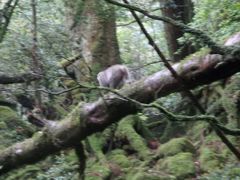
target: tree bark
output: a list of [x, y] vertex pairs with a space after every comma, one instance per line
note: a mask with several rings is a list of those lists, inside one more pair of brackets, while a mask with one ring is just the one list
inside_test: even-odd
[[[22, 165], [36, 162], [51, 154], [55, 153], [66, 148], [75, 146], [77, 142], [96, 132], [101, 131], [113, 123], [118, 121], [125, 116], [136, 113], [137, 111], [137, 106], [110, 93], [104, 96], [104, 100], [100, 99], [93, 103], [81, 104], [81, 103], [62, 121], [53, 125], [48, 126], [41, 132], [39, 132], [31, 138], [16, 144], [4, 150], [0, 154], [0, 163], [1, 167], [0, 172], [2, 174]], [[205, 57], [197, 58], [173, 65], [173, 67], [184, 79], [188, 85], [188, 88], [192, 89], [200, 85], [207, 84], [230, 76], [240, 71], [240, 59], [235, 58], [230, 56], [228, 57], [214, 54], [216, 55], [206, 55]], [[182, 87], [176, 79], [171, 74], [168, 70], [163, 70], [125, 87], [117, 92], [144, 103], [149, 103], [153, 101], [158, 97], [162, 97], [174, 92], [178, 92], [182, 91]]]
[[[32, 49], [31, 53], [32, 57], [31, 68], [34, 73], [41, 75], [43, 74], [43, 71], [40, 59], [38, 53], [38, 48], [37, 31], [37, 12], [36, 8], [37, 4], [36, 0], [31, 0], [32, 16]], [[38, 81], [33, 82], [33, 86], [35, 91], [34, 93], [35, 99], [35, 106], [39, 108], [43, 107], [42, 106], [42, 101], [41, 92], [36, 90], [39, 89], [40, 89], [40, 81], [36, 80]]]
[[[2, 42], [7, 31], [8, 26], [10, 22], [11, 18], [15, 8], [17, 5], [19, 1], [20, 0], [8, 0], [4, 5], [3, 9], [0, 10], [0, 43]], [[2, 2], [0, 3], [4, 3], [5, 2]]]
[[[170, 1], [168, 0], [160, 0], [161, 10], [163, 16], [171, 18], [175, 20], [180, 21], [185, 24], [189, 23], [191, 21], [193, 14], [193, 5], [191, 1], [192, 0], [181, 0], [183, 1], [175, 0]], [[185, 46], [179, 44], [177, 40], [178, 38], [182, 37], [184, 33], [180, 28], [170, 24], [166, 23], [164, 23], [165, 37], [166, 37], [170, 58], [172, 60], [175, 62], [182, 60], [183, 58], [192, 53], [192, 51], [191, 47], [187, 44], [183, 45]]]
[[[76, 48], [76, 52], [81, 54], [82, 58], [77, 61], [84, 61], [88, 67], [82, 67], [81, 63], [75, 63], [75, 70], [76, 68], [80, 71], [85, 71], [77, 74], [87, 74], [88, 71], [89, 76], [96, 77], [96, 74], [103, 69], [114, 64], [121, 64], [119, 50], [116, 34], [115, 11], [113, 6], [107, 3], [103, 0], [90, 0], [86, 1], [78, 0], [65, 1], [67, 8], [67, 24], [70, 31], [71, 36], [71, 40], [77, 44]], [[85, 78], [78, 77], [77, 80], [80, 82], [84, 82]]]

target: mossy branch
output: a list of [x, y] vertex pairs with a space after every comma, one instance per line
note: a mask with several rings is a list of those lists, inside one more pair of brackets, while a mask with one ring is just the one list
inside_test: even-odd
[[[216, 117], [215, 116], [207, 115], [196, 115], [192, 116], [180, 115], [176, 115], [165, 108], [156, 102], [148, 104], [142, 103], [136, 100], [130, 98], [113, 89], [110, 88], [93, 86], [81, 85], [81, 86], [86, 88], [93, 89], [102, 90], [110, 92], [120, 97], [121, 99], [126, 100], [131, 103], [135, 104], [136, 106], [139, 110], [143, 110], [145, 108], [155, 108], [157, 109], [167, 117], [170, 121], [174, 122], [178, 121], [179, 122], [185, 122], [200, 121], [204, 121], [209, 123], [213, 123], [220, 129], [225, 133], [229, 135], [236, 136], [240, 136], [240, 129], [231, 129], [226, 127], [218, 121]], [[155, 124], [154, 123], [150, 125], [150, 126]]]
[[[97, 88], [99, 89], [103, 89], [107, 91], [109, 91], [130, 102], [135, 104], [138, 109], [141, 110], [145, 108], [155, 108], [157, 109], [167, 117], [170, 121], [174, 122], [178, 121], [179, 122], [187, 122], [200, 121], [204, 121], [212, 124], [212, 123], [214, 124], [225, 133], [229, 135], [236, 136], [240, 136], [240, 129], [231, 129], [226, 127], [218, 121], [216, 117], [215, 116], [207, 115], [196, 115], [192, 116], [182, 115], [176, 115], [165, 108], [156, 102], [148, 104], [142, 103], [138, 101], [125, 96], [122, 94], [116, 91], [109, 88]], [[153, 125], [152, 123], [150, 126]]]

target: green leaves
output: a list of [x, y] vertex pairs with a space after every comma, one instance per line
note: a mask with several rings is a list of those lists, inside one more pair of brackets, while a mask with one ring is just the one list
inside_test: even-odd
[[195, 1], [195, 13], [194, 20], [191, 24], [193, 27], [201, 29], [206, 31], [214, 38], [219, 42], [224, 42], [225, 38], [232, 34], [236, 33], [235, 32], [239, 31], [240, 27], [239, 21], [240, 19], [240, 2], [237, 0], [203, 0], [199, 1]]

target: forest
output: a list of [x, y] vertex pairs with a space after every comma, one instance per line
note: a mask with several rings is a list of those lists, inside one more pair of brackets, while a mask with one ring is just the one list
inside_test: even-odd
[[0, 0], [0, 7], [0, 180], [130, 180], [240, 180], [240, 20], [240, 0], [66, 0]]

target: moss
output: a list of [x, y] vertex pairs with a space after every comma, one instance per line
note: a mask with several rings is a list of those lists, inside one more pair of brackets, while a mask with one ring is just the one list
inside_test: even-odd
[[202, 147], [200, 151], [200, 155], [199, 159], [201, 167], [202, 170], [207, 172], [211, 172], [212, 171], [220, 168], [221, 166], [221, 160], [220, 162], [221, 157], [213, 150], [208, 147]]
[[171, 156], [177, 154], [181, 152], [188, 152], [195, 153], [195, 148], [191, 142], [186, 138], [175, 138], [164, 144], [162, 144], [158, 151], [160, 152], [158, 153], [164, 156]]
[[109, 155], [109, 156], [120, 155], [118, 154], [125, 155], [126, 155], [126, 152], [124, 150], [120, 149], [114, 149], [116, 150], [112, 150]]
[[187, 133], [188, 132], [187, 136], [192, 138], [190, 139], [193, 140], [199, 140], [202, 134], [202, 131], [208, 127], [209, 125], [209, 123], [205, 122], [198, 122], [193, 124], [189, 123], [192, 124], [188, 126], [189, 131], [188, 129]]
[[144, 167], [140, 165], [136, 166], [136, 165], [129, 169], [124, 179], [129, 180], [175, 180], [176, 178], [176, 177], [167, 173], [163, 171], [159, 171], [152, 168], [150, 170], [149, 167]]
[[4, 96], [0, 94], [0, 100], [5, 100]]
[[115, 133], [117, 126], [116, 122], [115, 124], [113, 124], [111, 125], [102, 132], [102, 137], [101, 135], [103, 143], [105, 144], [107, 141], [112, 139], [114, 133]]
[[142, 172], [137, 172], [136, 174], [136, 172], [128, 174], [126, 180], [175, 180], [176, 178], [174, 176], [160, 173], [161, 172], [148, 172], [140, 171]]
[[209, 54], [210, 53], [210, 49], [208, 48], [201, 48], [200, 50], [194, 53], [189, 55], [190, 56], [185, 57], [183, 61], [185, 62], [189, 60], [198, 58], [203, 57]]
[[0, 122], [0, 129], [6, 129], [7, 127], [6, 123], [4, 122]]
[[228, 175], [230, 175], [228, 176], [232, 178], [239, 177], [240, 177], [240, 167], [234, 167], [230, 169]]
[[146, 159], [149, 157], [150, 153], [149, 149], [148, 149], [144, 140], [135, 130], [134, 128], [135, 120], [135, 116], [131, 115], [133, 116], [128, 116], [122, 120], [119, 124], [116, 134], [117, 137], [122, 139], [126, 139], [128, 140], [130, 145], [134, 150], [138, 152], [138, 154], [141, 158]]
[[180, 153], [173, 156], [167, 157], [164, 160], [160, 161], [160, 170], [163, 170], [168, 172], [177, 177], [177, 179], [182, 179], [193, 176], [195, 173], [195, 168], [193, 160], [193, 157], [191, 153], [187, 152], [188, 153]]
[[152, 131], [150, 130], [146, 124], [147, 117], [144, 115], [140, 113], [139, 112], [137, 116], [134, 116], [135, 126], [136, 131], [140, 134], [141, 134], [142, 137], [147, 140], [151, 140], [155, 138]]
[[69, 57], [66, 59], [61, 59], [58, 65], [58, 66], [63, 67], [69, 66], [70, 65], [83, 56], [80, 55], [82, 54], [80, 54], [73, 56]]
[[28, 165], [30, 166], [27, 166], [24, 168], [18, 170], [13, 173], [9, 174], [9, 176], [4, 178], [6, 180], [14, 180], [19, 179], [17, 180], [33, 179], [33, 177], [36, 177], [36, 174], [42, 170], [38, 167], [33, 165]]
[[240, 113], [239, 105], [240, 97], [240, 73], [237, 74], [231, 77], [230, 82], [225, 89], [222, 98], [222, 104], [227, 114], [228, 120], [228, 126], [230, 127], [237, 128], [235, 127], [240, 128], [240, 117], [239, 119]]
[[1, 149], [6, 147], [18, 141], [20, 141], [31, 135], [34, 131], [34, 129], [26, 122], [20, 119], [15, 111], [14, 112], [11, 108], [3, 106], [0, 106], [0, 140], [1, 144], [0, 147]]
[[89, 180], [99, 180], [108, 179], [110, 177], [111, 173], [110, 169], [106, 166], [102, 165], [104, 164], [98, 163], [94, 163], [90, 168], [86, 170], [86, 178], [84, 179]]
[[64, 84], [68, 87], [73, 87], [77, 85], [77, 84], [74, 80], [70, 79], [68, 79], [64, 81]]
[[230, 164], [225, 164], [224, 162], [224, 168], [219, 169], [212, 171], [208, 174], [203, 174], [205, 175], [201, 176], [201, 180], [216, 180], [221, 179], [221, 180], [225, 179], [230, 180], [239, 180], [240, 178], [240, 168], [238, 163], [235, 163], [237, 164], [231, 162]]
[[219, 137], [214, 134], [208, 134], [210, 135], [206, 136], [204, 140], [205, 144], [212, 143], [218, 141], [219, 141]]
[[10, 130], [21, 130], [17, 128], [21, 128], [26, 129], [30, 128], [31, 130], [32, 132], [32, 130], [27, 122], [20, 119], [16, 112], [10, 108], [5, 106], [0, 106], [0, 122], [5, 123], [9, 131]]
[[99, 133], [92, 135], [88, 138], [89, 142], [90, 143], [92, 148], [97, 151], [101, 151], [102, 149], [103, 144], [101, 134]]
[[71, 150], [73, 151], [71, 151], [66, 154], [65, 155], [65, 159], [67, 163], [71, 163], [78, 162], [78, 158], [75, 152], [76, 151]]
[[179, 71], [178, 71], [180, 74], [184, 72], [180, 71], [184, 69], [183, 67], [186, 62], [193, 59], [197, 59], [202, 58], [209, 54], [210, 50], [209, 48], [203, 48], [198, 51], [192, 54], [191, 54], [183, 59], [183, 60], [180, 61]]
[[102, 151], [103, 144], [103, 140], [101, 135], [102, 134], [98, 133], [93, 135], [89, 137], [88, 136], [88, 141], [90, 145], [90, 147], [96, 156], [99, 160], [101, 162], [105, 162], [105, 156]]
[[120, 167], [124, 168], [128, 168], [132, 166], [132, 162], [123, 154], [112, 154], [108, 156], [108, 160], [119, 165]]
[[1, 114], [0, 118], [0, 122], [1, 121], [7, 122], [8, 121], [17, 119], [17, 115], [16, 112], [15, 112], [11, 109], [8, 107], [4, 106], [0, 106], [0, 116]]

